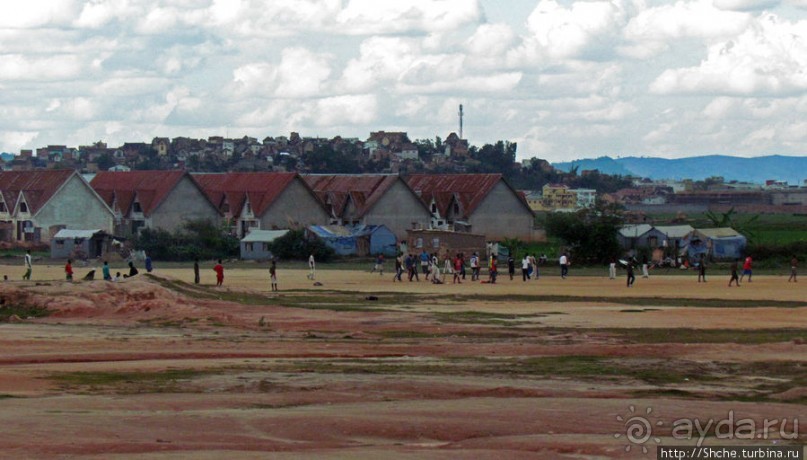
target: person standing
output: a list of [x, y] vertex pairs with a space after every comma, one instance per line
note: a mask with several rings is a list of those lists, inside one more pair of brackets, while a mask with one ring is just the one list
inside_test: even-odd
[[794, 255], [792, 258], [790, 263], [791, 267], [791, 273], [789, 279], [788, 277], [788, 282], [797, 282], [798, 259], [798, 258]]
[[307, 274], [308, 279], [313, 280], [315, 279], [315, 259], [313, 254], [310, 254], [308, 261], [309, 271], [310, 271], [308, 275]]
[[397, 281], [402, 282], [402, 279], [401, 279], [403, 271], [403, 266], [402, 255], [399, 254], [396, 258], [395, 261], [395, 274], [393, 278], [393, 282]]
[[[420, 255], [421, 272], [425, 275], [425, 279], [428, 280], [430, 275], [429, 271], [429, 267], [432, 259], [424, 247]], [[416, 265], [415, 268], [416, 271]]]
[[739, 260], [735, 259], [730, 266], [730, 280], [727, 287], [731, 287], [733, 282], [735, 283], [738, 288], [740, 285], [738, 273], [738, 266]]
[[616, 277], [616, 259], [612, 258], [610, 263], [609, 264], [609, 279], [615, 279]]
[[529, 265], [528, 268], [528, 279], [533, 276], [536, 281], [539, 279], [539, 275], [538, 262], [534, 255], [529, 255], [528, 260]]
[[104, 261], [103, 265], [102, 270], [103, 279], [107, 281], [111, 281], [112, 279], [109, 266], [108, 261]]
[[275, 292], [278, 291], [277, 280], [276, 268], [276, 264], [275, 260], [272, 260], [269, 270], [270, 275], [271, 291]]
[[491, 284], [495, 284], [498, 273], [497, 270], [497, 261], [495, 256], [491, 256], [489, 267], [489, 279]]
[[460, 253], [459, 255], [460, 261], [460, 269], [461, 279], [464, 281], [466, 279], [466, 275], [465, 258], [464, 253]]
[[700, 254], [700, 261], [698, 265], [698, 282], [707, 282], [706, 279], [706, 263], [704, 254]]
[[460, 255], [461, 254], [457, 254], [453, 262], [454, 266], [453, 279], [453, 283], [460, 284], [463, 282], [461, 280], [462, 262]]
[[24, 259], [24, 263], [26, 270], [25, 274], [23, 276], [23, 280], [29, 280], [31, 279], [32, 269], [32, 258], [30, 253], [30, 249], [29, 248], [26, 252]]
[[217, 264], [214, 266], [213, 270], [215, 271], [216, 275], [216, 286], [221, 286], [223, 285], [224, 275], [224, 267], [223, 267], [221, 259], [219, 259]]
[[65, 267], [66, 280], [72, 283], [73, 277], [72, 259], [68, 259], [66, 264]]
[[525, 282], [529, 279], [530, 279], [529, 271], [530, 267], [529, 256], [525, 255], [521, 262], [522, 268], [522, 278], [523, 282]]
[[561, 269], [561, 278], [564, 279], [568, 276], [568, 271], [569, 259], [567, 255], [567, 253], [563, 252], [559, 260], [559, 264]]
[[632, 287], [635, 281], [635, 278], [633, 261], [629, 261], [628, 265], [627, 266], [627, 287], [630, 288]]
[[513, 280], [515, 272], [515, 262], [512, 254], [508, 256], [507, 265], [508, 263], [508, 273], [511, 281], [512, 280]]
[[146, 255], [144, 263], [145, 263], [145, 267], [148, 273], [151, 273], [153, 270], [152, 260], [150, 256]]
[[470, 261], [470, 265], [472, 272], [472, 281], [476, 281], [479, 280], [479, 258], [478, 253], [474, 252], [471, 257]]
[[642, 263], [642, 277], [645, 278], [649, 278], [649, 274], [648, 269], [649, 264], [648, 257], [644, 255]]
[[752, 260], [751, 256], [747, 256], [749, 257], [746, 257], [743, 266], [743, 271], [741, 276], [740, 277], [740, 281], [742, 281], [746, 274], [747, 276], [748, 274], [748, 282], [752, 282]]
[[194, 283], [196, 284], [200, 284], [200, 280], [199, 259], [197, 257], [194, 262], [193, 268], [194, 274]]

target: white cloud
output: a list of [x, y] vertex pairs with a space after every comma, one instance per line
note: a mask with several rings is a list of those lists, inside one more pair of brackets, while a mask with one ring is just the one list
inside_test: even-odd
[[529, 34], [519, 48], [510, 52], [508, 59], [512, 66], [522, 62], [539, 63], [554, 59], [577, 58], [588, 58], [599, 59], [597, 51], [607, 51], [608, 47], [602, 45], [615, 39], [619, 32], [620, 25], [626, 20], [624, 8], [620, 0], [608, 1], [574, 2], [568, 9], [554, 0], [541, 0], [527, 20]]
[[745, 95], [762, 94], [779, 95], [807, 91], [807, 20], [796, 23], [784, 21], [771, 14], [765, 14], [759, 18], [745, 32], [733, 39], [713, 45], [709, 49], [707, 58], [698, 66], [665, 70], [650, 86], [651, 91], [660, 94], [688, 93]]
[[6, 1], [0, 2], [0, 28], [18, 28], [22, 29], [29, 28], [64, 25], [70, 22], [77, 12], [79, 5], [77, 0], [27, 0], [23, 1]]
[[759, 11], [774, 7], [782, 2], [779, 0], [713, 0], [715, 7], [725, 10], [742, 11]]
[[477, 0], [418, 0], [396, 1], [360, 0], [350, 0], [346, 7], [336, 17], [336, 21], [349, 34], [385, 34], [404, 33], [410, 31], [442, 32], [456, 29], [466, 24], [478, 22], [481, 18], [481, 12]]
[[376, 120], [378, 105], [377, 97], [374, 95], [352, 95], [350, 96], [340, 96], [322, 99], [317, 101], [316, 108], [314, 112], [314, 121], [315, 125], [328, 127], [333, 125], [356, 124], [366, 124], [371, 123]]
[[70, 79], [80, 76], [83, 65], [82, 59], [75, 55], [58, 55], [29, 57], [19, 54], [0, 55], [0, 80], [17, 80], [38, 81], [61, 80]]
[[39, 133], [35, 131], [10, 131], [0, 130], [0, 143], [2, 144], [4, 151], [15, 152], [23, 148], [37, 138]]

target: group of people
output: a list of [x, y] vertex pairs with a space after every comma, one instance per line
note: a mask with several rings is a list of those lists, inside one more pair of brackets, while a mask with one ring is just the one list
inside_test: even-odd
[[[441, 264], [438, 253], [429, 253], [425, 249], [418, 255], [411, 254], [399, 255], [395, 260], [395, 274], [392, 282], [401, 281], [405, 272], [409, 281], [420, 281], [420, 274], [424, 275], [425, 279], [435, 284], [442, 284], [447, 282], [447, 275], [452, 275], [452, 284], [460, 284], [465, 281], [470, 268], [470, 280], [485, 283], [495, 284], [498, 276], [498, 261], [496, 257], [489, 257], [486, 263], [488, 270], [488, 276], [487, 280], [482, 280], [480, 275], [484, 262], [476, 251], [468, 257], [462, 252], [456, 254], [452, 257], [448, 252], [444, 256]], [[536, 259], [535, 255], [526, 254], [521, 262], [523, 280], [538, 279], [539, 275], [538, 266], [541, 262], [547, 260], [545, 254]], [[565, 253], [560, 262], [563, 277], [568, 276], [569, 257]], [[511, 255], [507, 261], [508, 272], [510, 279], [514, 279], [515, 273], [515, 260]], [[371, 272], [379, 271], [379, 264], [383, 263], [383, 259], [376, 259], [376, 264]]]

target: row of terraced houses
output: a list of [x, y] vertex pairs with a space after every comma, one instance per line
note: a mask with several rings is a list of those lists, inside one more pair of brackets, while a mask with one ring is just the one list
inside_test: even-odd
[[48, 242], [61, 229], [95, 229], [123, 237], [131, 236], [143, 228], [159, 228], [174, 231], [188, 221], [202, 219], [229, 222], [233, 233], [241, 237], [256, 229], [265, 230], [300, 228], [310, 225], [384, 225], [403, 241], [409, 229], [426, 229], [467, 232], [485, 236], [489, 240], [513, 238], [530, 241], [541, 235], [534, 227], [534, 215], [523, 195], [514, 189], [498, 174], [412, 175], [404, 177], [396, 175], [300, 175], [296, 173], [236, 173], [192, 174], [182, 171], [153, 171], [101, 172], [88, 180], [73, 170], [0, 171], [0, 241], [17, 242]]

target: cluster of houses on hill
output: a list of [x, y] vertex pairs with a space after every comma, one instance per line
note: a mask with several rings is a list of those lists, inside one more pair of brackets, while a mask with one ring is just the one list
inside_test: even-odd
[[[145, 163], [154, 169], [262, 171], [306, 171], [306, 165], [301, 161], [305, 155], [321, 149], [348, 154], [360, 163], [372, 161], [383, 163], [392, 174], [398, 172], [406, 161], [422, 161], [419, 146], [410, 140], [406, 132], [371, 132], [367, 139], [336, 137], [332, 138], [304, 137], [294, 131], [288, 136], [266, 137], [261, 140], [247, 136], [235, 139], [212, 135], [206, 139], [154, 137], [151, 142], [128, 142], [114, 148], [101, 141], [88, 145], [69, 147], [65, 145], [49, 145], [35, 150], [25, 149], [13, 156], [4, 154], [0, 159], [0, 169], [16, 171], [38, 169], [75, 169], [83, 173], [95, 173], [101, 171], [128, 171], [141, 168]], [[437, 165], [452, 159], [466, 159], [470, 148], [468, 141], [460, 138], [456, 133], [450, 133], [445, 140], [434, 146], [434, 151], [429, 152], [429, 164]]]
[[157, 171], [99, 172], [89, 181], [73, 170], [0, 171], [0, 240], [10, 242], [49, 242], [61, 231], [95, 231], [127, 239], [144, 228], [159, 228], [172, 232], [192, 219], [229, 223], [232, 233], [240, 238], [248, 238], [252, 248], [263, 247], [255, 232], [274, 231], [274, 236], [284, 229], [332, 226], [349, 228], [353, 234], [380, 235], [379, 228], [383, 227], [400, 242], [406, 242], [414, 248], [430, 245], [431, 250], [445, 248], [445, 242], [457, 233], [477, 235], [484, 241], [514, 238], [529, 241], [544, 238], [543, 232], [534, 228], [534, 215], [523, 195], [512, 188], [499, 174], [417, 175], [300, 175], [296, 173], [236, 173], [192, 174], [181, 171]]

